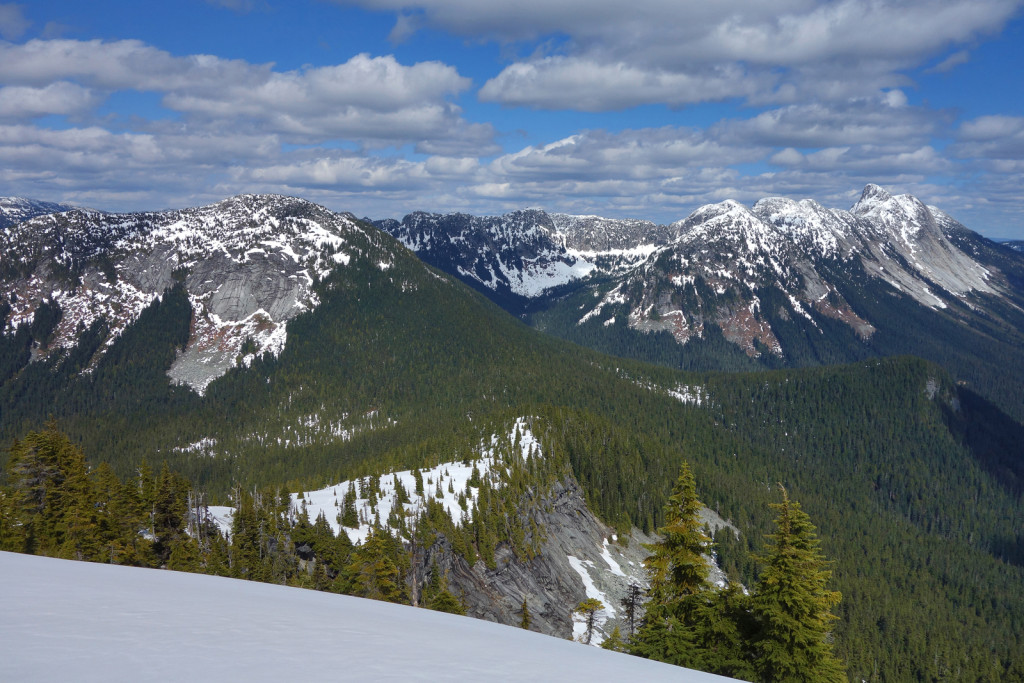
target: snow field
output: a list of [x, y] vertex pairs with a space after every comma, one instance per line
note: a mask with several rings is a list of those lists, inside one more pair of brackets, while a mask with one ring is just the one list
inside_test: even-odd
[[560, 639], [486, 621], [347, 596], [213, 576], [87, 563], [0, 552], [0, 575], [17, 588], [4, 599], [4, 619], [0, 620], [0, 680], [48, 682], [151, 681], [245, 681], [257, 683], [291, 680], [504, 681], [604, 680], [699, 683], [730, 680], [605, 650], [581, 647]]
[[[344, 481], [316, 490], [292, 494], [292, 504], [296, 511], [305, 509], [312, 523], [322, 514], [336, 535], [344, 531], [353, 543], [364, 543], [375, 522], [386, 525], [397, 503], [396, 480], [409, 496], [409, 502], [403, 503], [401, 513], [408, 518], [425, 509], [427, 500], [432, 499], [441, 503], [457, 525], [464, 519], [472, 521], [472, 508], [479, 495], [479, 487], [468, 485], [476, 468], [480, 479], [489, 478], [492, 487], [500, 488], [505, 471], [503, 457], [510, 455], [518, 437], [518, 456], [525, 460], [529, 457], [542, 457], [540, 442], [532, 432], [526, 418], [518, 418], [507, 436], [492, 435], [490, 441], [481, 443], [475, 460], [445, 462], [433, 467], [419, 470], [423, 483], [423, 496], [416, 493], [416, 478], [413, 470], [392, 471], [380, 475], [380, 492], [376, 497], [376, 505], [371, 505], [369, 494], [369, 477]], [[350, 485], [356, 488], [355, 510], [361, 523], [357, 528], [342, 527], [339, 520]], [[234, 508], [226, 506], [210, 506], [209, 511], [223, 533], [230, 533]], [[466, 495], [466, 511], [459, 504], [459, 493]]]

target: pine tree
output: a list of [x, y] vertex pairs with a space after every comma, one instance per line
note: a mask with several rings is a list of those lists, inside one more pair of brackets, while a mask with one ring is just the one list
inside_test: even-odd
[[665, 524], [657, 530], [663, 540], [646, 546], [653, 554], [644, 561], [650, 580], [644, 623], [630, 642], [630, 652], [636, 655], [687, 667], [707, 669], [706, 652], [701, 645], [708, 602], [711, 598], [711, 586], [708, 580], [708, 565], [702, 554], [708, 551], [710, 543], [699, 517], [701, 505], [696, 496], [695, 479], [689, 466], [685, 461], [665, 507]]
[[699, 516], [701, 505], [696, 496], [694, 475], [685, 461], [665, 508], [665, 525], [657, 530], [663, 539], [659, 542], [645, 546], [653, 553], [644, 563], [650, 577], [649, 597], [653, 606], [675, 608], [681, 605], [686, 599], [709, 589], [707, 563], [703, 556], [710, 546], [711, 540], [704, 531]]
[[582, 637], [582, 642], [588, 645], [591, 643], [595, 622], [597, 612], [604, 608], [604, 604], [595, 598], [589, 598], [579, 603], [573, 611], [573, 615], [579, 615], [584, 619], [585, 631]]
[[528, 631], [532, 622], [532, 617], [528, 607], [526, 598], [524, 596], [521, 607], [521, 616], [520, 627]]
[[791, 500], [782, 486], [782, 503], [771, 505], [779, 513], [765, 553], [756, 559], [763, 565], [752, 602], [753, 615], [759, 625], [759, 633], [753, 646], [756, 669], [761, 680], [782, 681], [846, 681], [845, 667], [833, 653], [829, 629], [836, 617], [830, 611], [840, 602], [841, 594], [826, 588], [832, 573], [826, 560], [820, 551], [815, 527], [797, 502]]

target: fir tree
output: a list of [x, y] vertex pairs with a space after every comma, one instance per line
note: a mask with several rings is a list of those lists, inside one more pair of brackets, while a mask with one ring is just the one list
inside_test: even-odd
[[696, 496], [694, 475], [685, 461], [665, 508], [665, 525], [657, 530], [663, 539], [659, 542], [645, 546], [653, 553], [644, 563], [650, 577], [649, 595], [653, 606], [674, 608], [680, 606], [689, 598], [709, 589], [707, 563], [703, 555], [709, 548], [711, 540], [705, 533], [699, 517], [701, 505]]
[[528, 631], [532, 622], [532, 617], [528, 607], [526, 598], [524, 596], [521, 607], [521, 616], [520, 627]]
[[714, 612], [713, 597], [708, 577], [709, 568], [703, 554], [709, 550], [711, 541], [705, 532], [699, 517], [701, 505], [696, 496], [694, 475], [685, 461], [664, 510], [665, 524], [658, 529], [662, 541], [646, 546], [653, 554], [644, 561], [650, 580], [649, 598], [643, 625], [631, 640], [630, 650], [633, 654], [686, 667], [716, 671], [716, 663], [708, 648], [710, 640], [707, 635]]
[[573, 611], [573, 615], [580, 615], [584, 621], [585, 631], [581, 638], [583, 643], [589, 645], [591, 641], [595, 624], [596, 614], [598, 611], [604, 608], [604, 604], [600, 601], [594, 598], [589, 598], [579, 603]]
[[365, 542], [353, 551], [350, 563], [346, 568], [347, 582], [346, 592], [357, 596], [392, 602], [408, 603], [409, 599], [405, 583], [402, 579], [402, 573], [396, 561], [401, 549], [385, 529], [375, 526], [370, 531]]
[[766, 552], [757, 559], [763, 565], [752, 603], [753, 614], [760, 628], [754, 647], [756, 669], [761, 679], [775, 681], [846, 681], [845, 667], [833, 653], [829, 628], [836, 618], [831, 611], [840, 601], [842, 595], [826, 588], [832, 573], [826, 560], [820, 551], [815, 527], [797, 502], [790, 500], [782, 485], [782, 503], [772, 505], [778, 512], [775, 533], [770, 536]]
[[621, 634], [619, 627], [616, 625], [609, 636], [601, 643], [600, 647], [604, 649], [615, 651], [624, 651], [626, 646]]
[[339, 517], [339, 522], [342, 526], [350, 528], [355, 528], [359, 527], [359, 520], [355, 505], [356, 499], [356, 493], [354, 485], [350, 483], [349, 488], [345, 495], [343, 503], [343, 509]]
[[466, 615], [466, 607], [458, 598], [449, 591], [447, 579], [440, 570], [436, 562], [432, 562], [429, 582], [423, 592], [423, 604], [427, 609], [461, 615]]

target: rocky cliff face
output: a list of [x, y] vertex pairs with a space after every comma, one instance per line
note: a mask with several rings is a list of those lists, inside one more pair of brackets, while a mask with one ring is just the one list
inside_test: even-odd
[[349, 215], [335, 213], [304, 200], [277, 196], [245, 195], [200, 208], [155, 213], [111, 214], [78, 210], [43, 216], [0, 230], [0, 250], [6, 261], [0, 277], [0, 301], [10, 301], [7, 329], [30, 322], [42, 301], [58, 305], [63, 314], [50, 345], [51, 350], [74, 346], [79, 328], [105, 317], [113, 340], [156, 297], [177, 281], [185, 285], [193, 310], [192, 333], [188, 344], [169, 372], [172, 379], [202, 392], [210, 382], [240, 361], [247, 364], [257, 354], [279, 354], [285, 345], [287, 321], [318, 304], [313, 283], [330, 271], [360, 258], [388, 264], [387, 250]]
[[[591, 644], [598, 645], [617, 625], [623, 634], [629, 633], [622, 603], [631, 583], [646, 588], [647, 580], [642, 561], [649, 554], [642, 545], [654, 541], [635, 528], [628, 538], [619, 538], [613, 530], [596, 518], [586, 505], [581, 489], [571, 478], [554, 485], [539, 498], [537, 506], [530, 505], [534, 519], [542, 530], [544, 541], [539, 554], [531, 560], [522, 563], [506, 545], [499, 546], [495, 554], [497, 567], [491, 571], [480, 560], [472, 565], [452, 551], [450, 545], [443, 539], [427, 550], [417, 578], [422, 583], [428, 580], [430, 568], [435, 566], [447, 576], [450, 591], [464, 600], [470, 616], [513, 626], [520, 625], [524, 598], [532, 619], [531, 630], [564, 638], [578, 638], [583, 632], [582, 624], [572, 618], [571, 609], [589, 596], [599, 600], [606, 606], [598, 614]], [[732, 527], [706, 508], [703, 517], [710, 528]], [[725, 576], [709, 556], [712, 582], [725, 586]]]

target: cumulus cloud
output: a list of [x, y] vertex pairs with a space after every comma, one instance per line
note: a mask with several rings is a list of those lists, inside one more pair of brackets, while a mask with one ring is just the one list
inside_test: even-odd
[[[767, 3], [750, 0], [722, 0], [712, 3], [694, 0], [636, 0], [627, 4], [614, 0], [526, 0], [514, 3], [478, 2], [474, 0], [336, 0], [337, 3], [400, 12], [393, 34], [404, 38], [422, 26], [433, 26], [462, 36], [513, 43], [563, 36], [554, 55], [540, 50], [514, 63], [485, 85], [480, 94], [484, 100], [519, 106], [556, 109], [611, 110], [648, 103], [684, 104], [745, 96], [757, 102], [784, 102], [798, 91], [826, 99], [862, 96], [878, 90], [910, 84], [902, 72], [933, 59], [936, 54], [997, 31], [1020, 9], [1020, 0], [977, 0], [968, 4], [955, 0], [789, 0]], [[951, 69], [962, 57], [954, 55], [947, 60]], [[780, 90], [768, 87], [777, 80]]]
[[53, 114], [58, 115], [73, 115], [89, 111], [101, 100], [92, 90], [64, 81], [60, 81], [41, 87], [19, 86], [0, 87], [0, 119], [10, 118], [21, 119]]
[[23, 45], [0, 44], [0, 78], [4, 83], [34, 88], [50, 88], [55, 81], [79, 83], [82, 87], [105, 91], [129, 90], [163, 93], [163, 106], [199, 119], [239, 119], [301, 143], [347, 136], [389, 142], [460, 136], [464, 126], [460, 110], [446, 99], [468, 88], [471, 82], [452, 67], [438, 62], [423, 62], [408, 66], [400, 64], [393, 56], [373, 57], [361, 53], [338, 65], [283, 72], [275, 71], [271, 65], [258, 65], [206, 55], [176, 56], [134, 40], [116, 41], [33, 40]]
[[688, 73], [644, 69], [624, 62], [604, 63], [581, 58], [554, 56], [533, 62], [512, 64], [486, 83], [479, 92], [480, 99], [512, 106], [516, 105], [589, 111], [627, 108], [641, 102], [663, 102], [672, 106], [749, 96], [771, 84], [760, 83], [747, 75], [742, 67], [736, 65], [714, 66]]
[[489, 164], [493, 172], [508, 178], [524, 177], [539, 181], [570, 179], [590, 182], [602, 180], [647, 180], [668, 178], [693, 168], [719, 167], [754, 161], [762, 157], [766, 150], [749, 146], [735, 147], [723, 146], [698, 131], [671, 127], [654, 129], [631, 130], [613, 134], [602, 131], [588, 131], [542, 146], [529, 146], [517, 152], [500, 157]]
[[951, 114], [907, 106], [906, 96], [897, 90], [871, 97], [830, 104], [814, 103], [793, 105], [767, 110], [749, 119], [724, 121], [714, 127], [715, 133], [723, 140], [735, 144], [746, 142], [782, 147], [809, 148], [864, 144], [925, 142], [948, 123]]
[[992, 170], [999, 170], [1003, 172], [1014, 172], [1019, 167], [1015, 164], [1007, 164], [1008, 161], [1024, 161], [1024, 116], [989, 115], [980, 117], [963, 123], [957, 132], [957, 141], [949, 150], [959, 158], [982, 160]]
[[[452, 66], [431, 61], [403, 65], [392, 56], [355, 55], [341, 64], [282, 71], [273, 66], [206, 55], [176, 56], [136, 40], [110, 41], [34, 40], [22, 44], [0, 43], [0, 180], [13, 192], [22, 186], [66, 200], [87, 192], [96, 206], [107, 196], [120, 200], [161, 195], [160, 206], [180, 191], [181, 196], [216, 198], [261, 187], [276, 191], [296, 187], [320, 193], [332, 185], [341, 194], [361, 188], [375, 192], [409, 192], [436, 177], [465, 179], [465, 157], [499, 152], [491, 124], [468, 122], [453, 100], [471, 84]], [[98, 107], [116, 92], [156, 93], [169, 116], [152, 118], [100, 115]], [[34, 119], [50, 115], [69, 117], [64, 126], [34, 125]], [[415, 162], [402, 160], [399, 149], [412, 147], [427, 159]]]

